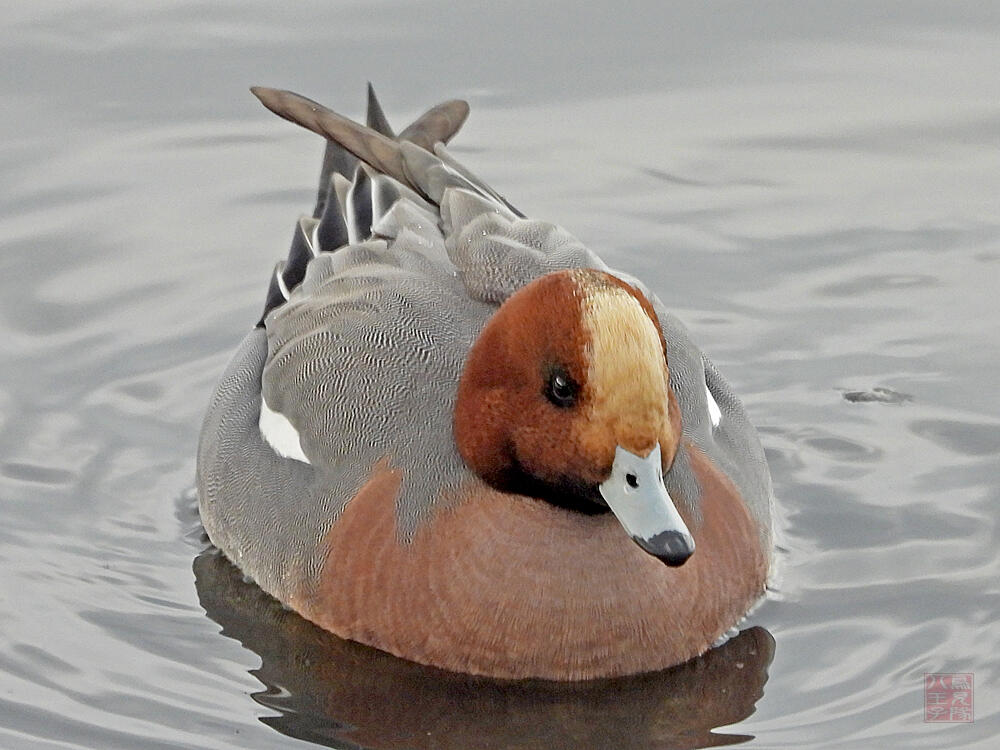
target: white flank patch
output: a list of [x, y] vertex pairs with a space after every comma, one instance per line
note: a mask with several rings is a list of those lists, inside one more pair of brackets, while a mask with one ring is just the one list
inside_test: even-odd
[[278, 455], [300, 461], [309, 464], [309, 460], [302, 449], [299, 434], [290, 421], [281, 413], [271, 410], [262, 397], [259, 421], [259, 428], [262, 436]]
[[713, 396], [707, 385], [706, 386], [706, 395], [708, 411], [713, 427], [717, 427], [720, 423], [722, 416], [721, 410]]

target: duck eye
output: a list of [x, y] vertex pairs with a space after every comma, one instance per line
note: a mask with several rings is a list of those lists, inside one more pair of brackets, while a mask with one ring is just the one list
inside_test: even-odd
[[576, 383], [561, 369], [557, 369], [550, 375], [545, 393], [546, 396], [550, 402], [559, 407], [566, 408], [573, 406], [576, 402], [578, 387]]

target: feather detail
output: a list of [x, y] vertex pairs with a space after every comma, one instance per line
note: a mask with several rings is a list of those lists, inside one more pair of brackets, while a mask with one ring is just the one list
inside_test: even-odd
[[335, 142], [358, 158], [379, 171], [413, 187], [404, 172], [399, 144], [390, 138], [338, 114], [316, 102], [289, 91], [256, 86], [251, 88], [251, 92], [271, 111], [284, 118]]
[[367, 104], [366, 123], [369, 128], [390, 138], [395, 138], [395, 134], [392, 129], [377, 98], [375, 92], [371, 83], [369, 81], [367, 89]]

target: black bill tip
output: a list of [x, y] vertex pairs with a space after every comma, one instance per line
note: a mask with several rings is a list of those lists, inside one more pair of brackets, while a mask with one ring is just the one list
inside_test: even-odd
[[695, 548], [694, 539], [676, 530], [668, 530], [657, 534], [648, 539], [633, 536], [633, 539], [643, 550], [657, 558], [670, 567], [678, 567], [684, 564], [694, 552]]

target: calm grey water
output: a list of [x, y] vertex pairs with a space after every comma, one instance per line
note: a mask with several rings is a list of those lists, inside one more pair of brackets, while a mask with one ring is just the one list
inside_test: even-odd
[[[386, 2], [233, 3], [65, 2], [4, 3], [0, 42], [0, 647], [0, 748], [292, 748], [308, 741], [340, 748], [689, 747], [743, 741], [759, 747], [995, 747], [1000, 733], [1000, 563], [997, 520], [1000, 503], [1000, 13], [996, 2], [708, 2], [663, 9], [659, 3], [617, 3], [603, 11], [577, 3], [409, 4]], [[752, 617], [754, 628], [709, 657], [667, 674], [572, 686], [493, 683], [434, 672], [325, 636], [268, 600], [203, 545], [192, 492], [196, 436], [210, 390], [233, 348], [260, 310], [271, 265], [286, 249], [296, 216], [310, 208], [322, 143], [262, 110], [245, 89], [255, 83], [293, 88], [357, 117], [370, 78], [397, 124], [444, 97], [466, 96], [474, 111], [454, 150], [526, 212], [566, 225], [614, 265], [642, 276], [683, 319], [743, 395], [766, 445], [781, 509], [783, 577], [777, 594]], [[924, 724], [922, 674], [973, 672], [975, 722]]]

